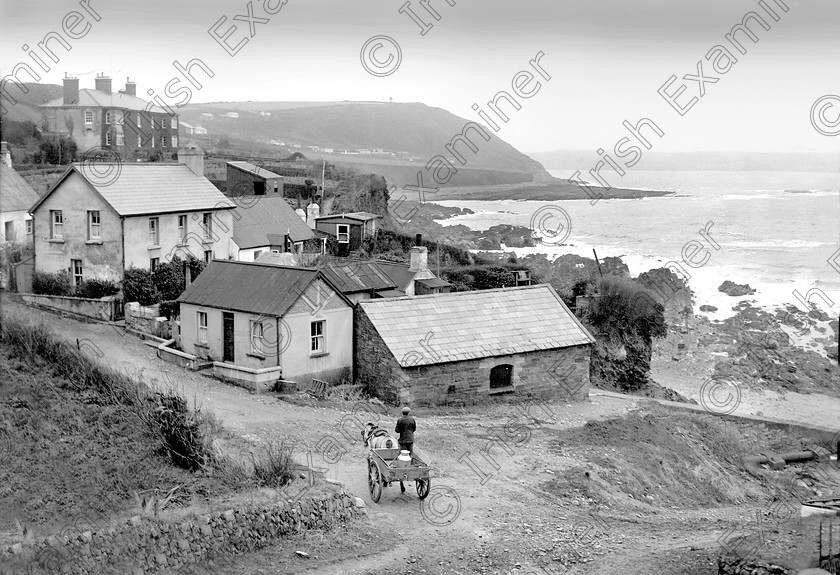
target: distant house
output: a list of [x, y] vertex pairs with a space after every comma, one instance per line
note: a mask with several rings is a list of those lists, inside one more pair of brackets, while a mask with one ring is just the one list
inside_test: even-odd
[[233, 223], [231, 210], [237, 206], [203, 176], [203, 153], [199, 150], [180, 150], [179, 160], [191, 164], [142, 163], [96, 164], [96, 170], [85, 164], [73, 164], [47, 192], [30, 209], [34, 219], [35, 270], [53, 273], [68, 269], [75, 286], [88, 277], [122, 282], [124, 270], [133, 267], [155, 270], [156, 266], [178, 256], [184, 259], [190, 254], [209, 263], [214, 257], [229, 258]]
[[253, 262], [264, 252], [299, 252], [303, 250], [304, 242], [314, 239], [315, 235], [313, 231], [282, 197], [261, 196], [249, 198], [232, 198], [238, 206], [233, 214], [233, 234], [232, 239], [235, 246], [233, 257], [239, 261]]
[[261, 116], [265, 117], [269, 117], [271, 116], [271, 112], [264, 111], [260, 111], [259, 114]]
[[334, 214], [316, 218], [315, 229], [328, 233], [336, 238], [339, 246], [339, 253], [345, 253], [359, 249], [364, 238], [372, 236], [376, 233], [382, 216], [365, 212], [352, 212], [354, 213]]
[[199, 126], [195, 126], [194, 130], [194, 134], [197, 135], [205, 135], [208, 133], [206, 128]]
[[[29, 213], [29, 209], [38, 199], [38, 195], [24, 179], [16, 172], [12, 166], [11, 156], [6, 142], [1, 142], [0, 147], [0, 197], [0, 228], [2, 228], [4, 247], [8, 247], [12, 244], [31, 247], [33, 240], [33, 220]], [[7, 290], [10, 285], [11, 262], [4, 250], [0, 260], [0, 287]]]
[[380, 270], [376, 262], [348, 259], [347, 261], [328, 264], [323, 269], [324, 274], [338, 290], [354, 303], [376, 297], [392, 297], [406, 295], [396, 289], [396, 285], [393, 280]]
[[224, 114], [224, 117], [232, 118], [236, 119], [239, 118], [239, 113], [237, 112], [228, 112]]
[[227, 174], [226, 195], [233, 197], [252, 195], [267, 195], [283, 197], [284, 192], [284, 178], [280, 175], [250, 163], [242, 161], [227, 162]]
[[583, 400], [588, 396], [590, 347], [595, 341], [550, 286], [544, 285], [360, 301], [355, 308], [355, 362], [354, 377], [379, 397], [392, 403], [413, 404], [433, 404], [469, 395], [517, 394], [558, 397], [567, 400]]
[[206, 120], [212, 120], [214, 117], [215, 116], [211, 113], [202, 113], [201, 116], [203, 118]]
[[379, 270], [389, 277], [400, 295], [424, 295], [438, 293], [448, 293], [451, 289], [451, 285], [446, 281], [436, 277], [430, 270], [428, 266], [428, 249], [423, 246], [415, 246], [410, 249], [410, 264], [408, 265], [399, 262], [377, 261], [377, 266]]
[[95, 89], [79, 89], [79, 79], [64, 77], [62, 97], [42, 105], [46, 116], [49, 132], [71, 137], [79, 148], [80, 154], [87, 150], [105, 148], [114, 150], [123, 158], [147, 158], [153, 154], [159, 153], [168, 160], [178, 148], [179, 123], [177, 115], [171, 114], [167, 110], [136, 96], [136, 84], [127, 79], [124, 90], [113, 93], [111, 78], [100, 74], [95, 78]]
[[217, 260], [212, 262], [184, 292], [179, 299], [180, 309], [180, 340], [183, 351], [214, 362], [214, 374], [234, 380], [251, 383], [268, 383], [281, 379], [307, 385], [314, 379], [337, 383], [350, 374], [353, 360], [353, 313], [351, 304], [319, 271], [271, 265]]

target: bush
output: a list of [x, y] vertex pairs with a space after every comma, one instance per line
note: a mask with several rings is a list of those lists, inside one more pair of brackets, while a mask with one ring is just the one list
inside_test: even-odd
[[32, 289], [35, 294], [62, 296], [71, 296], [72, 290], [69, 274], [65, 269], [57, 273], [51, 273], [35, 271], [32, 280]]
[[254, 476], [259, 486], [279, 488], [293, 481], [295, 477], [295, 464], [293, 456], [293, 446], [284, 442], [270, 443], [261, 450], [260, 458], [251, 453], [254, 470]]
[[152, 277], [159, 299], [169, 301], [177, 299], [183, 291], [185, 287], [184, 268], [184, 264], [182, 260], [176, 256], [168, 263], [159, 264], [156, 269]]
[[153, 429], [160, 433], [164, 445], [169, 453], [174, 465], [189, 470], [196, 470], [204, 467], [212, 460], [212, 451], [207, 440], [201, 429], [201, 419], [198, 411], [190, 411], [185, 400], [180, 396], [156, 392], [154, 396], [152, 405], [149, 413]]
[[177, 301], [164, 301], [160, 302], [159, 308], [159, 312], [161, 316], [167, 317], [169, 319], [173, 319], [179, 315], [179, 305]]
[[84, 280], [80, 287], [76, 287], [75, 296], [77, 297], [95, 299], [99, 299], [105, 297], [114, 295], [119, 292], [119, 287], [115, 282], [108, 280], [94, 279]]
[[602, 332], [616, 335], [631, 334], [638, 334], [649, 343], [653, 337], [663, 337], [667, 334], [663, 306], [656, 301], [647, 289], [630, 279], [611, 276], [606, 276], [597, 283], [599, 296], [593, 299], [587, 319], [592, 325]]
[[149, 306], [159, 302], [160, 298], [150, 271], [138, 268], [130, 268], [125, 270], [122, 288], [125, 302], [137, 302], [144, 306]]

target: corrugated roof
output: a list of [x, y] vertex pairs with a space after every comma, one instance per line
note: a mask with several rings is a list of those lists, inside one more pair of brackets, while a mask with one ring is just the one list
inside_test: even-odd
[[260, 167], [250, 163], [242, 161], [229, 161], [227, 164], [239, 169], [245, 171], [262, 178], [284, 178], [282, 176]]
[[312, 230], [294, 210], [289, 206], [284, 197], [250, 196], [246, 198], [237, 198], [233, 200], [238, 206], [234, 214], [233, 239], [240, 249], [283, 244], [285, 234], [289, 233], [293, 242], [309, 240], [314, 237]]
[[[140, 111], [158, 113], [167, 113], [166, 110], [153, 104], [150, 106], [148, 102], [138, 97], [124, 93], [116, 92], [110, 94], [100, 91], [92, 89], [79, 89], [79, 101], [75, 104], [68, 104], [68, 106], [79, 107], [94, 107], [117, 108], [135, 111]], [[64, 107], [63, 96], [62, 97], [43, 104], [43, 107]]]
[[0, 212], [4, 213], [20, 211], [27, 211], [39, 200], [39, 196], [35, 191], [14, 169], [9, 167], [4, 163], [0, 161]]
[[531, 286], [408, 297], [365, 300], [358, 304], [370, 320], [390, 351], [402, 367], [436, 364], [568, 347], [593, 343], [594, 339], [571, 312], [548, 284]]
[[287, 312], [311, 283], [320, 275], [319, 271], [257, 263], [214, 260], [178, 298], [178, 302], [222, 309], [260, 314], [264, 316], [281, 317]]
[[325, 220], [339, 218], [345, 218], [360, 221], [365, 221], [382, 218], [382, 216], [366, 212], [351, 212], [353, 213], [332, 214], [325, 216], [321, 216], [315, 219], [317, 220]]
[[122, 216], [209, 210], [236, 207], [234, 203], [205, 178], [197, 175], [184, 164], [148, 163], [117, 163], [111, 164], [94, 162], [73, 165], [38, 203], [39, 204], [57, 189], [71, 171], [78, 173]]
[[392, 289], [397, 286], [389, 277], [380, 271], [374, 262], [352, 260], [345, 263], [329, 264], [323, 269], [324, 273], [342, 293], [351, 293], [364, 291]]

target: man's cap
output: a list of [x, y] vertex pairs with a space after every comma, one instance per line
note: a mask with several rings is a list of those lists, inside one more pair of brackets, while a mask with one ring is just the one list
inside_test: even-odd
[[402, 412], [404, 414], [408, 414], [410, 412], [410, 408], [408, 407], [403, 407]]

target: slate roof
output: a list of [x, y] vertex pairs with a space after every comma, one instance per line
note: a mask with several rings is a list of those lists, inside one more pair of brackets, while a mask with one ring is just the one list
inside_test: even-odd
[[358, 303], [377, 331], [387, 347], [402, 367], [438, 364], [567, 347], [594, 343], [594, 339], [570, 311], [550, 285], [541, 285], [407, 297], [366, 300]]
[[330, 264], [323, 268], [323, 272], [342, 293], [353, 293], [367, 291], [388, 290], [393, 289], [397, 286], [388, 276], [378, 269], [376, 263], [367, 261], [349, 260], [347, 262]]
[[377, 265], [382, 272], [389, 277], [399, 290], [405, 291], [417, 273], [416, 271], [410, 271], [408, 265], [397, 262], [381, 261], [376, 261]]
[[353, 212], [349, 213], [333, 214], [316, 218], [316, 221], [321, 220], [325, 220], [345, 218], [360, 221], [367, 221], [375, 219], [381, 219], [382, 216], [366, 212]]
[[[284, 316], [310, 284], [318, 278], [323, 276], [319, 271], [258, 263], [214, 260], [182, 294], [177, 302], [228, 310], [259, 314], [263, 316], [278, 317]], [[343, 297], [339, 292], [338, 297]]]
[[450, 286], [450, 283], [442, 279], [435, 277], [436, 278], [420, 279], [416, 280], [416, 283], [419, 283], [431, 289], [436, 288]]
[[[114, 92], [110, 94], [93, 89], [79, 89], [79, 100], [77, 104], [69, 104], [66, 106], [77, 107], [93, 107], [116, 108], [139, 111], [158, 113], [168, 113], [165, 109], [155, 105], [149, 106], [149, 103], [141, 98], [124, 93]], [[64, 107], [63, 96], [62, 97], [43, 104], [43, 107]]]
[[238, 206], [234, 214], [233, 233], [233, 239], [240, 249], [244, 249], [272, 245], [282, 245], [286, 232], [290, 234], [293, 242], [305, 241], [314, 237], [312, 230], [292, 208], [283, 197], [254, 196], [246, 198], [237, 198], [233, 200]]
[[28, 211], [33, 204], [39, 200], [39, 196], [35, 191], [14, 169], [9, 167], [4, 163], [0, 161], [0, 212], [4, 213], [20, 211]]
[[262, 178], [284, 178], [282, 176], [250, 163], [242, 161], [230, 161], [226, 164]]
[[233, 208], [237, 206], [205, 178], [197, 175], [184, 164], [150, 163], [118, 163], [110, 164], [98, 163], [74, 163], [43, 197], [32, 207], [32, 211], [59, 187], [66, 177], [74, 171], [83, 177], [120, 216], [127, 216]]

